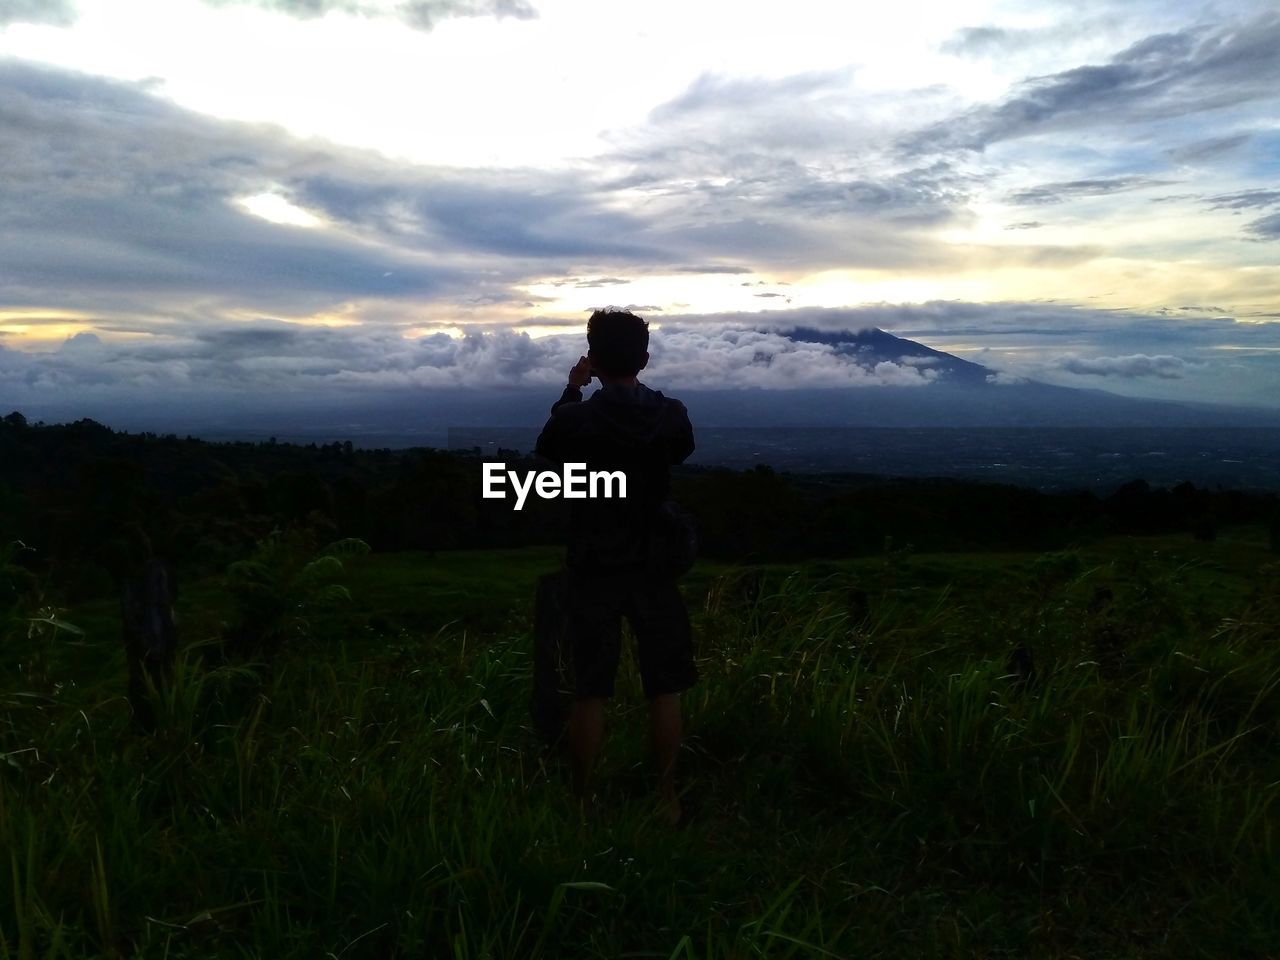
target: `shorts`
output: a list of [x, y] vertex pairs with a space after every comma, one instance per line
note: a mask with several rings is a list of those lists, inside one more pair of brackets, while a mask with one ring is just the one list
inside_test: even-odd
[[568, 635], [572, 656], [576, 699], [612, 697], [621, 648], [621, 618], [625, 615], [635, 636], [640, 673], [645, 697], [681, 692], [698, 682], [689, 616], [675, 580], [653, 578], [640, 573], [588, 576], [573, 574], [569, 577], [568, 602]]

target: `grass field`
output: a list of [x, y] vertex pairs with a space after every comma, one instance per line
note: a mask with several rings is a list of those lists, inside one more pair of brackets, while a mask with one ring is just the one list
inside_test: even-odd
[[[287, 643], [265, 663], [219, 663], [214, 642], [229, 614], [224, 583], [183, 584], [178, 605], [184, 647], [153, 736], [131, 727], [116, 607], [108, 602], [60, 612], [82, 635], [23, 620], [9, 623], [0, 706], [0, 957], [867, 957], [1262, 957], [1280, 954], [1280, 642], [1280, 569], [1261, 529], [1238, 528], [1207, 544], [1187, 537], [1118, 538], [1055, 554], [916, 555], [890, 546], [884, 556], [779, 568], [700, 564], [682, 584], [695, 624], [700, 683], [684, 697], [686, 737], [677, 776], [693, 821], [678, 831], [659, 824], [646, 748], [645, 707], [633, 658], [625, 652], [599, 773], [600, 817], [583, 823], [569, 799], [565, 762], [542, 752], [529, 727], [531, 593], [537, 576], [559, 564], [556, 548], [354, 556], [336, 576], [352, 599], [292, 623]], [[1015, 645], [1031, 648], [1036, 674], [1021, 683], [1007, 665]]]

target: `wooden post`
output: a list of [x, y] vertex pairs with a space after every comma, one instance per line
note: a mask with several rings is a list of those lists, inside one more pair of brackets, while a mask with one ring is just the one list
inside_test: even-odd
[[177, 632], [173, 606], [176, 592], [168, 570], [163, 561], [153, 558], [147, 562], [139, 576], [126, 579], [122, 593], [123, 638], [129, 673], [128, 696], [137, 723], [148, 733], [156, 728], [154, 707], [148, 698], [144, 674], [158, 690], [163, 690], [170, 676], [177, 644]]

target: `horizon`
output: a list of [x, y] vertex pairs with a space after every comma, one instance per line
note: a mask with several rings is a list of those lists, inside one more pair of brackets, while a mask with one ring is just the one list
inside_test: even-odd
[[584, 346], [585, 312], [607, 303], [645, 315], [655, 333], [651, 377], [658, 387], [791, 390], [845, 386], [934, 388], [927, 366], [902, 355], [873, 363], [786, 332], [882, 330], [991, 369], [997, 376], [1151, 399], [1280, 410], [1279, 192], [1280, 18], [1269, 4], [1244, 0], [1203, 4], [976, 2], [854, 16], [817, 3], [793, 5], [786, 14], [707, 3], [694, 12], [666, 3], [603, 11], [577, 0], [314, 0], [61, 0], [0, 5], [0, 78], [7, 230], [0, 245], [0, 405], [19, 410], [79, 409], [84, 417], [221, 412], [253, 423], [256, 411], [384, 402], [405, 392], [483, 392], [497, 384], [555, 390]]

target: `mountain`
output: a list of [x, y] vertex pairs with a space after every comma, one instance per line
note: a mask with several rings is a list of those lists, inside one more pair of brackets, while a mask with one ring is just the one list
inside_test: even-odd
[[1126, 397], [1101, 390], [1063, 387], [1032, 380], [1011, 381], [999, 378], [995, 370], [875, 328], [859, 331], [823, 331], [800, 327], [782, 331], [795, 341], [826, 344], [871, 371], [880, 362], [912, 365], [936, 372], [934, 382], [920, 386], [878, 386], [777, 390], [755, 389], [703, 389], [678, 391], [694, 415], [701, 415], [704, 423], [728, 427], [818, 426], [889, 427], [1280, 427], [1280, 410]]
[[904, 363], [935, 371], [946, 383], [983, 386], [997, 373], [986, 367], [928, 347], [915, 341], [897, 337], [877, 328], [872, 328], [859, 331], [822, 331], [811, 328], [797, 327], [778, 332], [796, 342], [817, 343], [831, 346], [837, 353], [851, 358], [861, 366], [872, 368], [879, 362]]

